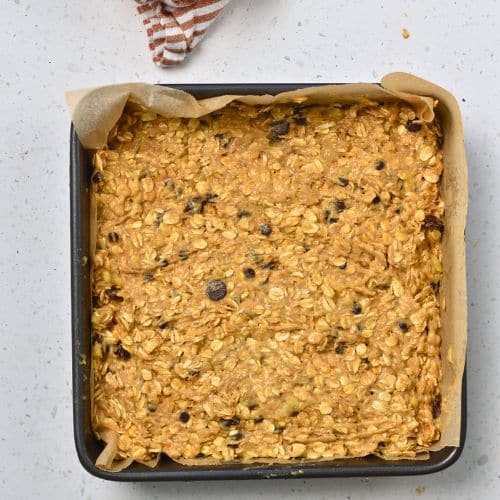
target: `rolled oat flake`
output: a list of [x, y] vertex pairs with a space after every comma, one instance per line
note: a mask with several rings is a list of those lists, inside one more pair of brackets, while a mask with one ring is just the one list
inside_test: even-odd
[[206, 295], [213, 301], [218, 301], [222, 299], [226, 296], [227, 290], [225, 283], [222, 280], [216, 279], [210, 281], [207, 286], [205, 290]]

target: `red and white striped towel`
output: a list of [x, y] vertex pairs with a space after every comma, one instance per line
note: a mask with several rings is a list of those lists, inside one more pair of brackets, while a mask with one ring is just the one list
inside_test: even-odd
[[150, 49], [153, 55], [153, 61], [163, 67], [167, 67], [178, 64], [183, 61], [186, 56], [202, 39], [210, 25], [220, 13], [230, 0], [135, 0], [139, 5], [136, 10], [143, 16], [143, 22], [146, 26]]

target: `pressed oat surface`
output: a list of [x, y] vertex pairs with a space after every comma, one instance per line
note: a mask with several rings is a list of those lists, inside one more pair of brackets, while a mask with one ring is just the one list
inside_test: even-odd
[[342, 106], [278, 105], [260, 108], [234, 104], [200, 119], [166, 119], [144, 111], [127, 110], [112, 134], [107, 148], [96, 153], [93, 185], [97, 206], [97, 242], [94, 260], [93, 361], [94, 383], [93, 424], [98, 435], [106, 428], [118, 434], [117, 458], [131, 457], [144, 462], [162, 452], [177, 460], [207, 457], [217, 460], [302, 457], [314, 459], [375, 453], [387, 458], [412, 457], [440, 438], [440, 325], [439, 294], [443, 205], [438, 192], [442, 169], [441, 138], [437, 124], [421, 124], [407, 104], [395, 103]]

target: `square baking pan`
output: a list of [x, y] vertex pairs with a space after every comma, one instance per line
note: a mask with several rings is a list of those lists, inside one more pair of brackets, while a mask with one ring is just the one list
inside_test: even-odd
[[[465, 372], [462, 387], [461, 412], [461, 438], [459, 447], [447, 447], [431, 453], [427, 460], [399, 460], [387, 461], [375, 456], [356, 458], [347, 458], [328, 461], [281, 464], [227, 464], [204, 466], [188, 466], [177, 463], [163, 456], [155, 469], [136, 463], [121, 472], [106, 472], [96, 467], [95, 462], [104, 445], [94, 435], [91, 422], [91, 306], [90, 237], [90, 209], [89, 205], [90, 181], [92, 169], [90, 156], [83, 148], [72, 125], [70, 133], [71, 277], [72, 326], [73, 406], [74, 434], [77, 453], [84, 468], [91, 474], [103, 479], [119, 481], [144, 481], [253, 479], [370, 476], [395, 476], [433, 473], [447, 468], [459, 458], [464, 446], [466, 426], [466, 395]], [[200, 99], [227, 94], [274, 94], [299, 88], [312, 86], [312, 84], [190, 84], [170, 86], [187, 92]]]

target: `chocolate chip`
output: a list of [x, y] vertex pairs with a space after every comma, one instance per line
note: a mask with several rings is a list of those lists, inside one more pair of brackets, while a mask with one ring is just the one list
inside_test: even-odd
[[183, 423], [187, 423], [190, 419], [190, 415], [188, 412], [184, 411], [182, 411], [179, 415], [179, 420]]
[[323, 213], [325, 222], [328, 224], [332, 224], [339, 221], [338, 220], [338, 219], [332, 216], [330, 210], [326, 209], [325, 209]]
[[208, 203], [213, 202], [218, 198], [218, 195], [213, 193], [206, 193], [204, 197], [204, 201]]
[[251, 212], [247, 210], [240, 209], [237, 214], [238, 219], [239, 218], [248, 217], [251, 215]]
[[143, 277], [145, 281], [152, 281], [154, 277], [152, 273], [146, 273]]
[[118, 357], [124, 360], [128, 360], [132, 357], [131, 356], [130, 352], [124, 348], [123, 348], [121, 340], [120, 339], [117, 343], [115, 353]]
[[306, 117], [300, 116], [294, 116], [293, 119], [295, 123], [295, 124], [300, 125], [307, 125], [308, 122]]
[[345, 187], [349, 184], [349, 180], [347, 178], [343, 177], [338, 177], [338, 182], [341, 186]]
[[240, 421], [240, 418], [238, 417], [234, 417], [232, 418], [226, 419], [222, 419], [221, 422], [220, 422], [223, 427], [229, 427], [239, 425]]
[[258, 417], [254, 419], [254, 423], [256, 424], [260, 423], [265, 419], [262, 417]]
[[372, 199], [372, 203], [375, 204], [381, 203], [380, 202], [381, 200], [378, 194]]
[[159, 227], [163, 220], [164, 212], [162, 211], [156, 213], [154, 221], [154, 225], [157, 227]]
[[264, 269], [272, 270], [276, 268], [277, 263], [276, 261], [272, 259], [267, 263], [262, 266], [263, 270]]
[[214, 135], [216, 136], [215, 137], [218, 141], [221, 147], [226, 148], [228, 147], [231, 142], [233, 138], [229, 135], [225, 133], [218, 133]]
[[286, 120], [275, 120], [272, 121], [269, 129], [268, 138], [272, 140], [276, 140], [287, 134], [289, 130], [289, 122]]
[[422, 129], [422, 125], [419, 123], [417, 123], [412, 120], [408, 120], [406, 124], [406, 127], [408, 131], [413, 132], [417, 132], [421, 130]]
[[92, 181], [95, 183], [99, 183], [103, 181], [104, 179], [104, 178], [103, 174], [99, 171], [97, 171], [92, 177]]
[[251, 248], [250, 248], [247, 253], [247, 255], [253, 262], [257, 264], [261, 264], [263, 259], [261, 255], [256, 252], [255, 249]]
[[382, 160], [380, 160], [376, 162], [375, 167], [376, 170], [383, 170], [386, 165], [384, 161]]
[[268, 224], [262, 224], [260, 227], [260, 232], [262, 235], [269, 236], [272, 232], [272, 227]]
[[283, 432], [285, 430], [285, 426], [277, 425], [275, 423], [274, 428], [274, 432], [279, 434]]
[[204, 213], [205, 208], [208, 203], [214, 203], [218, 195], [211, 193], [207, 193], [201, 201], [199, 202], [199, 206], [195, 206], [195, 211], [189, 213]]
[[106, 289], [105, 292], [106, 296], [111, 300], [118, 302], [123, 302], [124, 298], [121, 296], [117, 294], [117, 292], [118, 288], [116, 286], [112, 286], [110, 289]]
[[424, 220], [422, 224], [423, 229], [433, 230], [437, 230], [441, 232], [442, 234], [444, 231], [444, 225], [443, 221], [439, 218], [431, 214], [427, 214], [429, 215], [426, 215]]
[[152, 403], [148, 403], [147, 406], [148, 411], [153, 412], [155, 412], [157, 410], [157, 406], [156, 405]]
[[354, 303], [352, 307], [352, 313], [356, 315], [357, 315], [361, 314], [362, 310], [362, 308], [360, 304], [358, 303]]
[[252, 268], [245, 268], [243, 272], [246, 279], [251, 279], [255, 278], [256, 274], [255, 270]]
[[334, 207], [337, 213], [340, 213], [344, 211], [346, 207], [346, 205], [344, 201], [342, 200], [336, 200], [334, 203]]
[[398, 322], [398, 326], [401, 331], [405, 333], [408, 332], [409, 328], [407, 323], [403, 321], [399, 321], [401, 322]]
[[442, 398], [440, 394], [438, 394], [434, 399], [432, 403], [432, 415], [434, 419], [438, 418], [441, 414], [441, 410]]
[[168, 178], [163, 183], [166, 188], [175, 191], [175, 184], [172, 179]]
[[108, 237], [107, 235], [109, 241], [115, 243], [119, 241], [120, 239], [120, 237], [118, 233], [116, 232], [112, 232], [108, 233]]
[[299, 415], [299, 411], [294, 411], [289, 415], [292, 417], [297, 417]]
[[222, 299], [226, 296], [227, 290], [225, 283], [220, 280], [216, 279], [210, 281], [207, 286], [205, 290], [206, 295], [213, 301], [218, 301]]
[[194, 214], [199, 214], [203, 212], [204, 205], [203, 204], [203, 200], [199, 197], [193, 197], [188, 200], [185, 205], [184, 210], [185, 213]]
[[343, 355], [345, 352], [347, 346], [345, 342], [338, 342], [335, 348], [335, 350], [336, 354]]
[[188, 254], [186, 250], [182, 249], [181, 249], [178, 254], [181, 261], [184, 261], [188, 259]]

